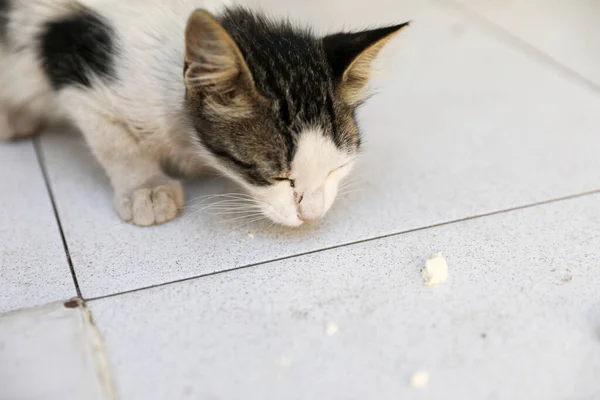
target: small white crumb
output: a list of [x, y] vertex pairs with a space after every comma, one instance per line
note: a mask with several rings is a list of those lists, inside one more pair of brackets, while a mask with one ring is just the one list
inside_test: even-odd
[[573, 277], [570, 270], [568, 268], [562, 277], [561, 276], [560, 282], [561, 284], [565, 284], [571, 282], [571, 281], [573, 278]]
[[331, 322], [329, 322], [326, 328], [326, 334], [330, 336], [331, 336], [335, 335], [338, 331], [338, 327], [335, 323]]
[[249, 232], [248, 236], [250, 239], [254, 239], [255, 237], [255, 235], [254, 235], [250, 233]]
[[430, 256], [421, 272], [422, 276], [425, 281], [425, 286], [434, 286], [443, 283], [447, 280], [448, 276], [448, 266], [446, 260], [440, 253], [436, 253]]
[[426, 388], [429, 382], [429, 375], [428, 371], [420, 370], [415, 372], [410, 376], [410, 384], [413, 388], [420, 389]]
[[277, 360], [277, 364], [280, 368], [285, 369], [286, 369], [290, 368], [292, 364], [292, 360], [284, 355]]

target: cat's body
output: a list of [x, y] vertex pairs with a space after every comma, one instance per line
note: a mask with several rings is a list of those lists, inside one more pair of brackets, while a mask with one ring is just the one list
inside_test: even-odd
[[255, 205], [273, 221], [292, 226], [321, 217], [332, 204], [339, 180], [348, 172], [361, 142], [353, 117], [368, 66], [355, 65], [369, 62], [389, 36], [404, 25], [372, 32], [370, 37], [331, 36], [328, 42], [284, 24], [275, 24], [242, 10], [226, 11], [218, 20], [206, 11], [193, 11], [206, 2], [181, 0], [0, 0], [0, 138], [13, 138], [33, 134], [47, 122], [65, 117], [77, 126], [108, 175], [115, 190], [115, 202], [118, 213], [125, 220], [141, 225], [159, 224], [174, 218], [185, 202], [180, 182], [167, 176], [165, 171], [174, 171], [185, 176], [197, 175], [207, 163], [240, 183], [254, 197]]
[[[191, 2], [177, 1], [115, 1], [111, 7], [102, 2], [100, 14], [105, 21], [110, 21], [112, 46], [112, 68], [118, 76], [131, 78], [114, 82], [96, 77], [91, 87], [79, 85], [66, 85], [56, 91], [41, 65], [39, 38], [46, 22], [66, 17], [76, 11], [78, 4], [71, 0], [19, 1], [13, 0], [4, 49], [0, 51], [0, 126], [4, 116], [12, 119], [10, 129], [0, 130], [0, 135], [25, 135], [35, 132], [48, 118], [55, 119], [67, 117], [82, 131], [94, 154], [106, 170], [115, 189], [117, 202], [135, 201], [135, 190], [141, 191], [140, 197], [148, 198], [148, 191], [154, 186], [155, 196], [167, 195], [176, 201], [167, 201], [162, 210], [141, 212], [136, 216], [127, 204], [117, 206], [120, 215], [141, 225], [163, 222], [175, 217], [178, 207], [183, 206], [183, 193], [180, 185], [166, 177], [160, 169], [161, 164], [169, 164], [171, 168], [190, 174], [198, 173], [202, 160], [196, 155], [200, 149], [196, 141], [191, 140], [193, 130], [184, 112], [185, 86], [183, 82], [184, 31], [187, 18], [195, 7]], [[102, 36], [102, 27], [97, 27], [100, 31], [95, 35]]]

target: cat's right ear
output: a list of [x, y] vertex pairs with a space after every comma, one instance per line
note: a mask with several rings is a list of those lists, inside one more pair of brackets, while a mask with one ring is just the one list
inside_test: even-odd
[[256, 93], [252, 76], [244, 59], [237, 45], [231, 37], [211, 13], [204, 10], [196, 10], [189, 17], [185, 32], [185, 64], [184, 69], [185, 83], [188, 91], [203, 98], [208, 98], [225, 107], [234, 107], [239, 112], [248, 111], [252, 99]]
[[409, 25], [409, 21], [401, 24], [375, 29], [358, 32], [333, 34], [323, 38], [323, 48], [336, 82], [340, 87], [343, 98], [350, 104], [358, 104], [364, 99], [363, 89], [367, 84], [371, 74], [371, 64], [384, 46], [398, 32]]

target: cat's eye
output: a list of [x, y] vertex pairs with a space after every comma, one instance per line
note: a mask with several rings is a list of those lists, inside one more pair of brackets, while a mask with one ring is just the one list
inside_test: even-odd
[[294, 188], [295, 188], [295, 181], [294, 179], [278, 177], [279, 178], [274, 178], [274, 180], [279, 182], [284, 181], [288, 181], [291, 187]]
[[330, 176], [337, 171], [343, 168], [349, 164], [350, 163], [346, 163], [334, 169], [329, 172], [329, 176]]

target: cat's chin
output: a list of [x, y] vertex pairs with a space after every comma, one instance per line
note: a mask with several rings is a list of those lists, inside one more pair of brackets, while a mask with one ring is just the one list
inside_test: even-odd
[[288, 219], [278, 218], [271, 218], [269, 215], [269, 219], [277, 224], [287, 227], [291, 228], [295, 228], [299, 227], [304, 224], [304, 222], [297, 218], [293, 219], [292, 218]]
[[263, 214], [270, 220], [276, 224], [292, 228], [298, 227], [304, 224], [304, 221], [300, 220], [296, 215], [291, 215], [287, 218], [274, 210], [271, 206], [262, 210]]
[[297, 228], [303, 225], [304, 223], [303, 221], [299, 221], [296, 223], [292, 223], [294, 224], [286, 223], [280, 225], [282, 225], [286, 227], [293, 228]]

